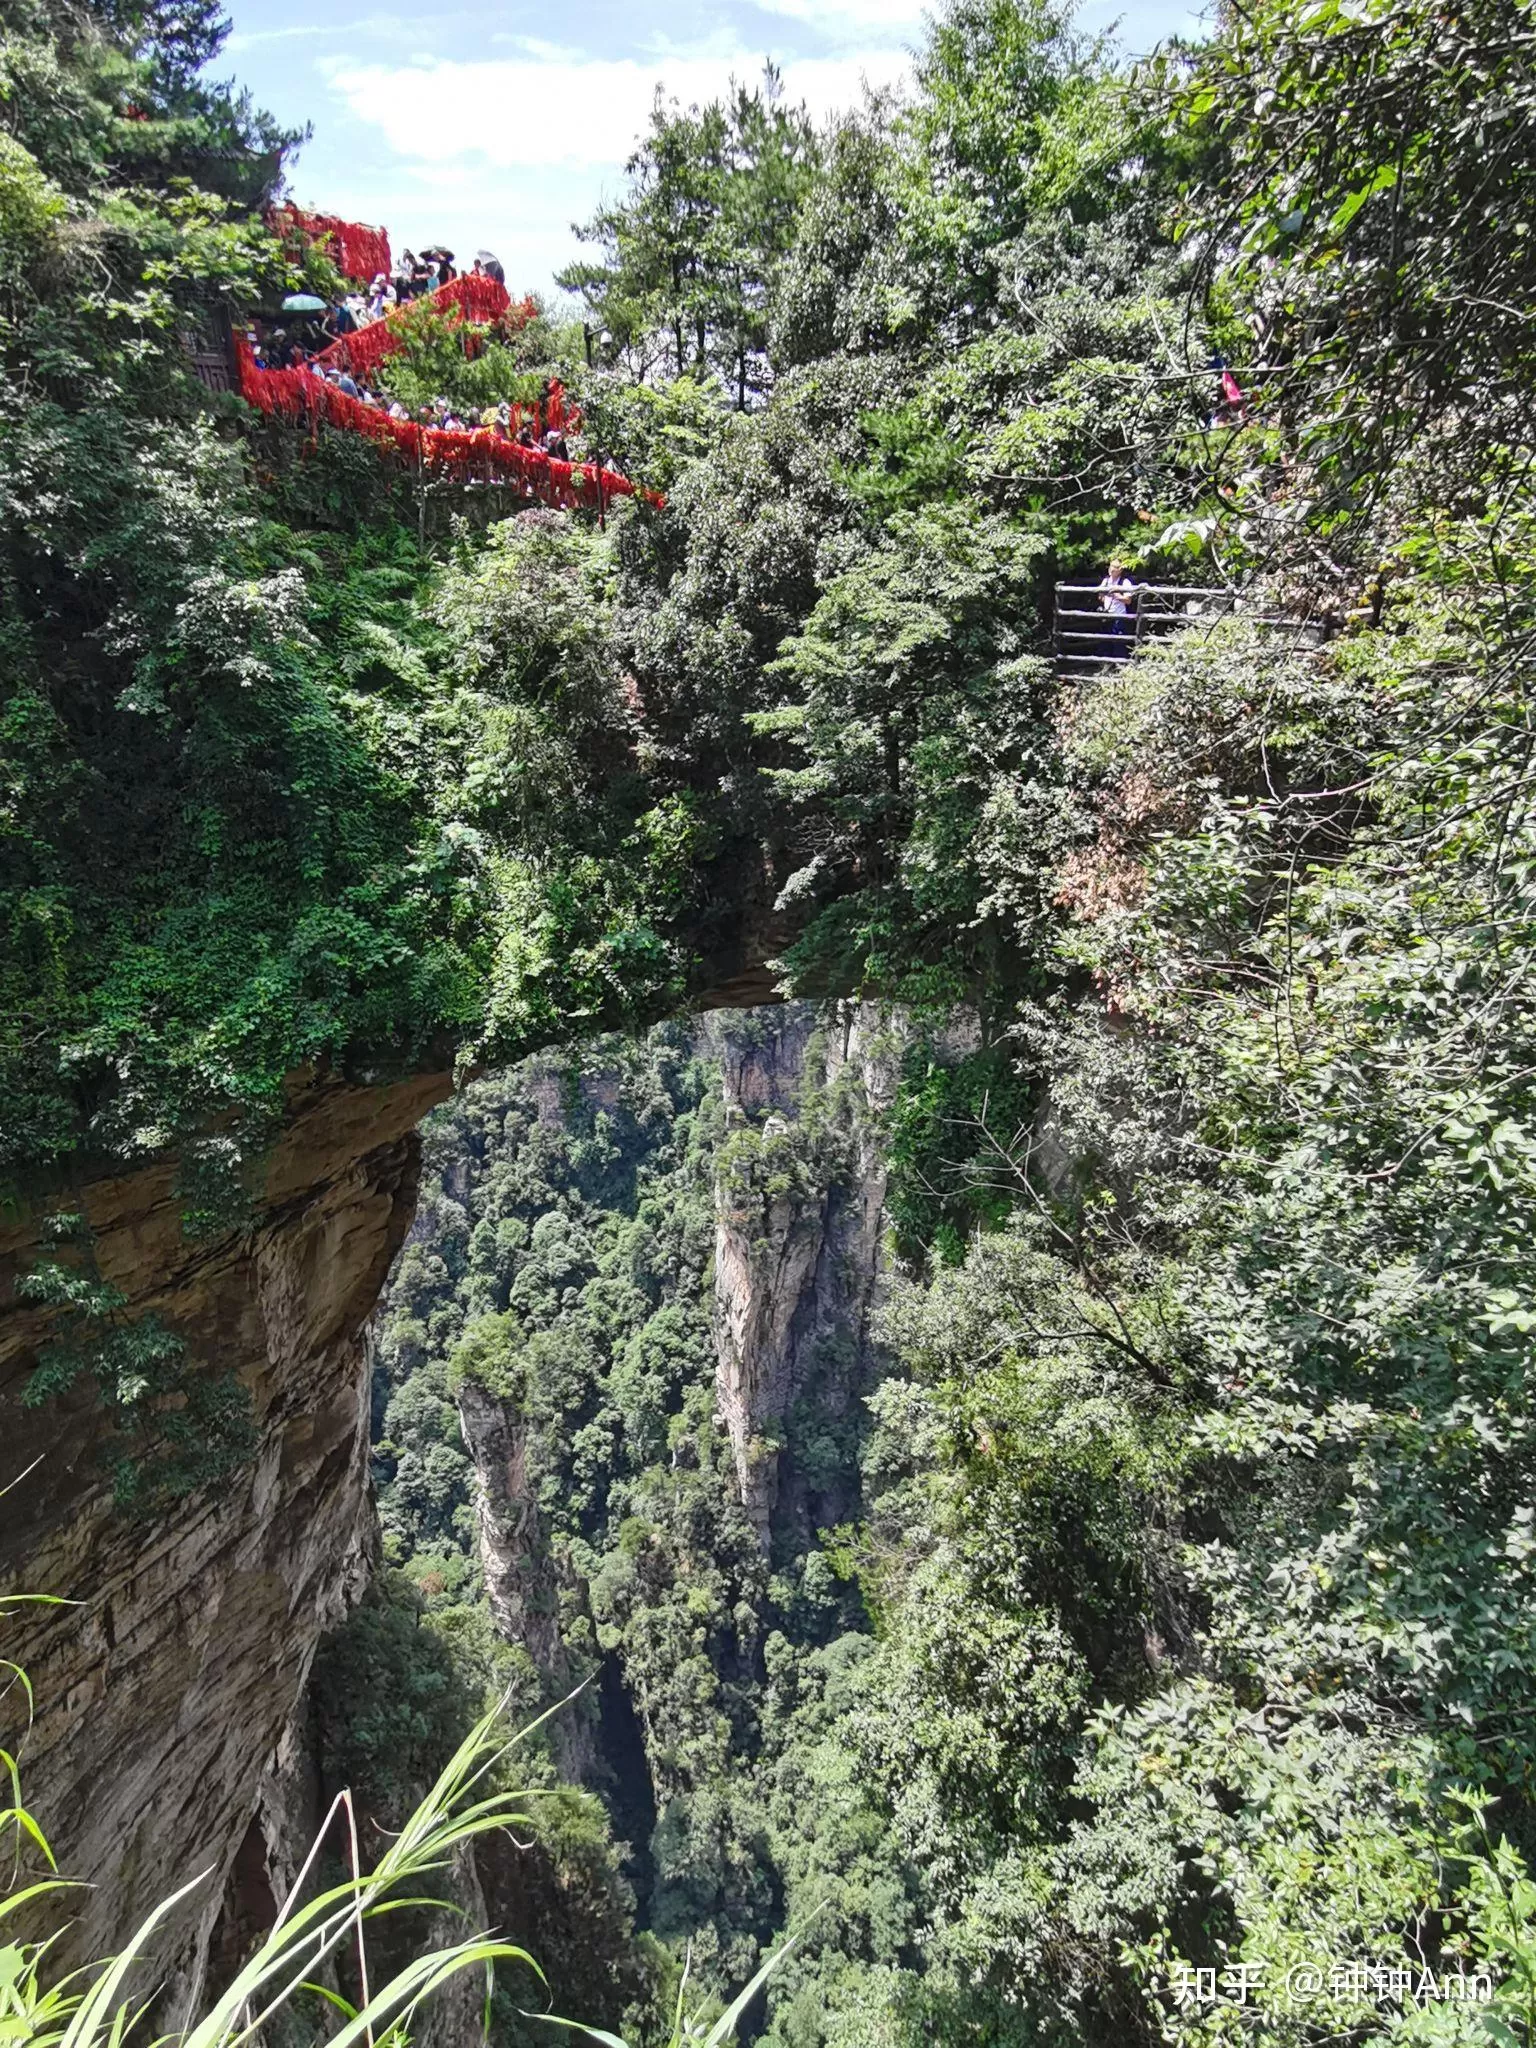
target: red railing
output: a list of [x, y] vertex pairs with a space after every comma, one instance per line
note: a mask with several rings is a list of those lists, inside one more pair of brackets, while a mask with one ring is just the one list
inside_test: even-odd
[[[471, 273], [454, 279], [415, 303], [427, 303], [443, 314], [456, 314], [461, 323], [504, 326], [516, 331], [533, 319], [538, 309], [530, 296], [514, 305], [504, 286], [481, 274]], [[404, 345], [404, 310], [398, 309], [382, 319], [335, 340], [313, 359], [328, 367], [344, 368], [354, 375], [370, 376], [381, 361]]]
[[[638, 495], [634, 483], [611, 468], [557, 460], [539, 448], [525, 447], [492, 429], [452, 430], [429, 428], [409, 420], [391, 418], [387, 412], [345, 394], [309, 369], [275, 370], [258, 366], [247, 338], [239, 336], [237, 346], [241, 395], [267, 415], [314, 428], [321, 423], [364, 436], [382, 450], [391, 449], [422, 471], [448, 475], [462, 483], [493, 483], [517, 488], [527, 497], [556, 507], [602, 509], [616, 498]], [[574, 423], [558, 384], [553, 384], [546, 411], [551, 425]], [[658, 493], [639, 493], [658, 509], [666, 502]]]

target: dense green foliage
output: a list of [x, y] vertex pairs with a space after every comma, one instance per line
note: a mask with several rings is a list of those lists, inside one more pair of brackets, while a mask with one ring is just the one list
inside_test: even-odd
[[[204, 16], [92, 23], [38, 1], [5, 9], [0, 170], [5, 836], [1, 1124], [19, 1177], [182, 1146], [188, 1213], [215, 1223], [296, 1066], [511, 1056], [664, 1014], [767, 908], [794, 987], [903, 1005], [895, 1099], [876, 1108], [812, 1077], [789, 1117], [728, 1120], [710, 1042], [675, 1027], [478, 1083], [432, 1128], [423, 1218], [396, 1271], [380, 1340], [377, 1454], [393, 1581], [341, 1645], [325, 1710], [334, 1765], [398, 1803], [491, 1685], [541, 1704], [591, 1676], [545, 1764], [580, 1786], [541, 1850], [570, 1900], [569, 1963], [637, 2028], [686, 1942], [722, 1997], [810, 1906], [827, 1905], [759, 2015], [774, 2047], [1531, 2039], [1533, 1560], [1533, 821], [1531, 807], [1534, 29], [1519, 0], [1262, 0], [1134, 73], [1035, 0], [951, 0], [929, 32], [910, 104], [876, 102], [817, 137], [768, 90], [657, 117], [578, 272], [606, 360], [566, 365], [603, 445], [670, 494], [606, 526], [536, 514], [438, 547], [336, 449], [266, 466], [244, 420], [199, 403], [175, 341], [195, 306], [260, 290], [275, 252], [249, 210], [273, 136], [191, 75]], [[894, 1273], [878, 1336], [828, 1356], [770, 1444], [791, 1476], [760, 1549], [716, 1408], [710, 1260], [717, 1212], [765, 1217], [862, 1182], [877, 1146], [889, 1167]], [[1242, 586], [1240, 612], [1063, 691], [1047, 661], [1052, 581], [1098, 575], [1113, 552], [1155, 578]], [[93, 1369], [124, 1430], [160, 1403], [175, 1333], [119, 1331], [83, 1260], [34, 1277], [65, 1327], [37, 1389], [87, 1368], [71, 1317], [108, 1323]], [[465, 1436], [512, 1430], [521, 1487], [479, 1509]], [[1465, 1964], [1498, 1982], [1486, 2006], [1419, 1992]], [[484, 1569], [478, 1512], [503, 1519], [519, 1585]], [[187, 186], [215, 139], [240, 176]], [[1276, 612], [1317, 622], [1316, 646], [1265, 628]]]
[[426, 297], [396, 308], [389, 317], [400, 346], [395, 353], [383, 358], [374, 373], [378, 388], [417, 411], [443, 396], [460, 415], [478, 419], [485, 410], [506, 401], [528, 404], [540, 397], [540, 367], [561, 360], [576, 337], [564, 334], [542, 308], [510, 337], [497, 336], [489, 327], [445, 315]]
[[[308, 473], [251, 458], [236, 400], [209, 407], [180, 345], [183, 332], [225, 309], [260, 303], [282, 276], [279, 247], [250, 209], [273, 181], [281, 141], [236, 102], [197, 83], [179, 56], [190, 10], [133, 21], [126, 37], [85, 12], [38, 3], [5, 10], [0, 248], [5, 796], [0, 1025], [0, 1128], [11, 1189], [181, 1146], [191, 1218], [228, 1215], [241, 1167], [281, 1115], [284, 1076], [324, 1062], [402, 1066], [471, 1042], [513, 1051], [585, 1018], [633, 1016], [674, 1002], [694, 966], [688, 883], [703, 868], [688, 761], [635, 763], [616, 653], [557, 683], [535, 645], [508, 668], [488, 604], [502, 584], [539, 590], [539, 633], [596, 656], [616, 627], [612, 537], [505, 527], [482, 548], [430, 561], [364, 471], [379, 468], [367, 448], [327, 443]], [[540, 785], [551, 749], [594, 795], [578, 812], [591, 837], [519, 836], [517, 789]], [[495, 387], [528, 367], [526, 352], [487, 364]]]
[[[558, 2009], [575, 2009], [565, 1979], [584, 1991], [625, 1952], [632, 1889], [654, 1934], [691, 1943], [696, 1966], [724, 1992], [748, 1977], [779, 1926], [768, 1817], [745, 1776], [781, 1711], [757, 1683], [764, 1654], [791, 1693], [794, 1664], [859, 1617], [860, 1601], [802, 1541], [763, 1557], [741, 1507], [731, 1453], [715, 1414], [710, 1308], [716, 1179], [740, 1201], [849, 1170], [847, 1137], [857, 1098], [814, 1092], [770, 1156], [751, 1127], [728, 1127], [714, 1064], [670, 1026], [641, 1045], [602, 1040], [570, 1070], [541, 1059], [502, 1081], [475, 1083], [429, 1126], [426, 1181], [417, 1226], [395, 1269], [378, 1337], [374, 1457], [395, 1609], [366, 1608], [322, 1661], [329, 1765], [388, 1812], [421, 1781], [456, 1730], [451, 1704], [509, 1684], [521, 1709], [536, 1711], [589, 1683], [548, 1729], [553, 1761], [603, 1794], [627, 1852], [628, 1884], [602, 1880], [570, 1807], [545, 1844], [562, 1871], [565, 1898], [590, 1896], [594, 1929], [581, 1953], [542, 1948]], [[816, 1498], [854, 1497], [861, 1424], [856, 1410], [839, 1423], [812, 1404], [790, 1415], [784, 1451]], [[517, 1475], [491, 1505], [500, 1524], [517, 1530], [514, 1559], [486, 1596], [467, 1437], [484, 1471]], [[731, 1026], [731, 1044], [751, 1043], [752, 1027]]]

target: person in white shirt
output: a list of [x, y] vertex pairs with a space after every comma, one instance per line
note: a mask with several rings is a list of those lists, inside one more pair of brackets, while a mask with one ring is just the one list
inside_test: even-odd
[[1110, 562], [1107, 574], [1099, 586], [1099, 607], [1110, 615], [1111, 652], [1118, 659], [1127, 659], [1132, 650], [1132, 620], [1138, 606], [1141, 586], [1134, 581], [1124, 563], [1117, 559]]

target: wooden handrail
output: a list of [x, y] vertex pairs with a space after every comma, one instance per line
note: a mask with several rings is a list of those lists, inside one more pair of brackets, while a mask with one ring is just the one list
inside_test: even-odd
[[[1328, 622], [1314, 617], [1283, 616], [1244, 610], [1244, 592], [1225, 587], [1141, 583], [1112, 586], [1105, 580], [1091, 584], [1057, 583], [1054, 587], [1053, 645], [1057, 672], [1062, 678], [1089, 668], [1112, 668], [1124, 665], [1138, 648], [1185, 632], [1213, 628], [1236, 616], [1251, 625], [1281, 633], [1292, 648], [1312, 647], [1328, 637]], [[1092, 600], [1090, 604], [1063, 602], [1072, 599]], [[1114, 602], [1105, 602], [1113, 591]]]
[[[1069, 608], [1057, 606], [1055, 614], [1059, 618], [1102, 619], [1111, 615], [1105, 608]], [[1165, 610], [1148, 610], [1141, 614], [1148, 623], [1161, 623], [1174, 624], [1187, 622], [1188, 614], [1169, 609]]]
[[[1227, 588], [1139, 583], [1130, 586], [1127, 595], [1133, 595], [1139, 592], [1147, 594], [1198, 597], [1217, 597], [1236, 602], [1241, 593]], [[1059, 583], [1054, 586], [1057, 595], [1101, 594], [1106, 586], [1103, 580], [1093, 584], [1078, 585]]]

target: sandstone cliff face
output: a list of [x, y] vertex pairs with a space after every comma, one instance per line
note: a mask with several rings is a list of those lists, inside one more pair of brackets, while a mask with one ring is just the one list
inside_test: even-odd
[[[714, 1316], [718, 1406], [731, 1441], [743, 1505], [766, 1552], [776, 1520], [824, 1524], [840, 1519], [840, 1502], [817, 1499], [814, 1473], [797, 1471], [781, 1449], [786, 1419], [797, 1398], [812, 1393], [819, 1415], [836, 1420], [855, 1397], [878, 1282], [886, 1173], [875, 1122], [893, 1096], [901, 1043], [890, 1025], [867, 1006], [849, 1006], [840, 1011], [836, 1030], [815, 1031], [811, 1011], [797, 1007], [762, 1020], [752, 1041], [726, 1039], [720, 1049], [726, 1106], [739, 1136], [726, 1146], [717, 1180]], [[795, 1121], [812, 1086], [836, 1103], [822, 1112], [816, 1137]]]
[[35, 1256], [35, 1223], [0, 1233], [0, 1406], [9, 1492], [0, 1508], [0, 1588], [68, 1597], [74, 1607], [22, 1609], [3, 1651], [27, 1668], [38, 1705], [34, 1727], [6, 1729], [7, 1747], [20, 1743], [27, 1800], [52, 1839], [62, 1868], [97, 1885], [80, 1897], [70, 1953], [78, 1958], [110, 1950], [156, 1900], [200, 1870], [210, 1875], [181, 1922], [166, 1929], [159, 1960], [176, 1963], [172, 2004], [183, 2009], [198, 1994], [227, 1878], [255, 1905], [282, 1873], [265, 1871], [264, 1840], [282, 1836], [280, 1748], [300, 1700], [317, 1640], [363, 1584], [375, 1539], [367, 1476], [368, 1391], [360, 1332], [410, 1220], [415, 1197], [418, 1119], [449, 1090], [441, 1074], [378, 1090], [321, 1081], [300, 1089], [269, 1165], [255, 1228], [208, 1242], [184, 1238], [169, 1164], [88, 1187], [83, 1196], [103, 1277], [185, 1340], [189, 1363], [238, 1373], [250, 1393], [258, 1438], [255, 1456], [215, 1495], [196, 1495], [161, 1519], [141, 1523], [117, 1512], [97, 1457], [101, 1415], [88, 1382], [36, 1410], [21, 1403], [49, 1317], [15, 1298], [15, 1277]]
[[[516, 1405], [467, 1380], [458, 1389], [457, 1400], [465, 1445], [474, 1463], [476, 1527], [487, 1598], [497, 1631], [505, 1641], [523, 1645], [545, 1680], [552, 1700], [563, 1698], [585, 1675], [572, 1669], [560, 1631], [561, 1572], [540, 1517], [527, 1464], [528, 1428]], [[590, 1785], [602, 1775], [594, 1735], [595, 1698], [575, 1702], [549, 1722], [547, 1739], [563, 1776], [573, 1783]], [[574, 1590], [574, 1581], [564, 1580], [565, 1590]]]

